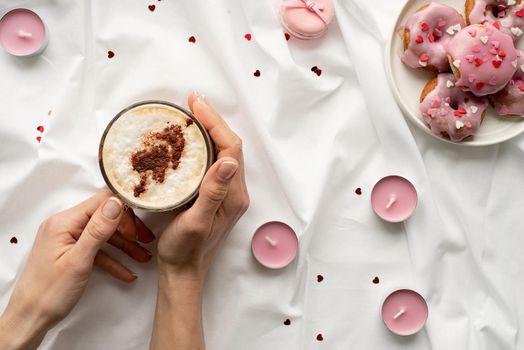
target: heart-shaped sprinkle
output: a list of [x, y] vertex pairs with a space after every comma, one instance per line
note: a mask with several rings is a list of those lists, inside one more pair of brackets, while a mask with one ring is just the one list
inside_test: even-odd
[[483, 44], [487, 44], [487, 43], [489, 39], [489, 37], [487, 36], [480, 36], [479, 40], [480, 38], [480, 40]]
[[318, 341], [322, 341], [324, 340], [323, 335], [319, 333], [316, 337], [317, 342]]
[[429, 30], [429, 25], [427, 23], [423, 22], [421, 24], [421, 29], [424, 33], [425, 32]]
[[468, 78], [469, 83], [473, 83], [477, 78], [476, 74], [470, 74], [469, 73]]
[[13, 236], [10, 240], [11, 245], [12, 244], [16, 244], [18, 243], [18, 239], [17, 238]]
[[493, 60], [492, 63], [495, 68], [499, 68], [501, 66], [502, 62], [503, 61], [497, 60]]
[[491, 53], [493, 55], [497, 55], [498, 58], [497, 52], [498, 53], [497, 49], [493, 48], [492, 47], [489, 51], [489, 53]]
[[502, 58], [506, 57], [506, 55], [505, 51], [501, 50], [499, 50], [497, 54], [498, 54], [498, 56]]
[[484, 82], [481, 81], [477, 81], [476, 86], [477, 90], [481, 90], [484, 86], [485, 85]]
[[286, 319], [283, 323], [284, 325], [289, 326], [291, 323], [290, 319]]
[[465, 57], [466, 61], [470, 62], [468, 63], [473, 63], [475, 58], [475, 56], [473, 55], [466, 55]]
[[462, 27], [461, 24], [455, 24], [453, 27], [453, 29], [457, 32], [461, 31]]
[[516, 16], [520, 17], [524, 17], [524, 8], [521, 9], [515, 12]]
[[431, 108], [429, 109], [428, 109], [427, 113], [431, 118], [435, 118], [435, 117], [437, 113], [437, 109], [435, 108]]
[[114, 57], [115, 55], [116, 54], [112, 51], [108, 51], [107, 53], [107, 57], [110, 59]]
[[419, 34], [416, 38], [416, 43], [420, 44], [424, 42], [422, 41], [424, 41], [422, 36], [420, 35]]
[[512, 66], [515, 68], [517, 68], [518, 64], [518, 60], [516, 58], [513, 62], [512, 60]]
[[249, 41], [251, 41], [252, 37], [253, 36], [249, 33], [248, 33], [244, 35], [244, 38]]
[[457, 68], [460, 68], [461, 62], [461, 61], [462, 60], [458, 59], [453, 61], [453, 65]]
[[380, 280], [378, 276], [375, 276], [372, 281], [373, 284], [379, 284]]
[[435, 28], [433, 32], [433, 35], [436, 37], [442, 37], [442, 31], [437, 28]]
[[456, 127], [456, 129], [461, 129], [464, 125], [465, 124], [461, 121], [456, 121], [455, 125]]
[[475, 53], [477, 53], [481, 52], [482, 48], [479, 44], [474, 44], [472, 47], [472, 51]]
[[523, 31], [518, 27], [512, 27], [510, 30], [513, 35], [517, 37], [520, 37], [523, 33]]
[[41, 125], [37, 127], [36, 130], [42, 133], [44, 132], [44, 127]]
[[325, 278], [321, 275], [317, 275], [317, 282], [319, 283], [323, 281], [324, 279]]
[[192, 43], [196, 43], [196, 38], [194, 36], [190, 36], [188, 39], [188, 42]]
[[474, 114], [478, 112], [478, 107], [476, 106], [471, 106], [470, 109], [471, 113]]
[[359, 186], [357, 189], [356, 187], [355, 193], [358, 195], [362, 195], [362, 190]]
[[437, 25], [440, 28], [444, 27], [447, 23], [444, 19], [439, 19]]
[[155, 11], [156, 7], [155, 5], [149, 5], [148, 8], [151, 12]]
[[475, 66], [478, 67], [479, 67], [484, 63], [483, 60], [477, 57], [476, 59], [475, 57], [474, 63], [475, 61]]
[[472, 123], [470, 121], [466, 121], [464, 124], [467, 128], [471, 128], [472, 127]]
[[426, 62], [429, 60], [429, 55], [425, 53], [421, 54], [419, 58], [421, 60], [419, 61]]
[[519, 90], [520, 90], [524, 92], [524, 84], [518, 86]]
[[477, 30], [475, 28], [471, 28], [468, 30], [468, 34], [469, 33], [471, 37], [475, 37], [477, 33]]
[[455, 86], [454, 82], [453, 82], [450, 80], [449, 79], [446, 83], [446, 87], [449, 88], [451, 88]]
[[441, 116], [445, 116], [448, 115], [448, 109], [444, 108], [441, 108], [440, 113]]
[[441, 99], [438, 95], [434, 97], [431, 101], [430, 106], [433, 108], [439, 107], [442, 101], [441, 100]]
[[42, 139], [42, 137], [41, 136], [37, 136], [36, 139], [38, 143], [40, 143]]
[[289, 41], [291, 37], [292, 36], [288, 33], [283, 34], [285, 35], [286, 42], [287, 41]]
[[467, 111], [462, 107], [458, 109], [454, 112], [454, 114], [455, 116], [460, 118], [461, 117], [467, 114]]
[[498, 50], [500, 47], [500, 41], [492, 41], [491, 44], [492, 47]]
[[455, 27], [451, 26], [446, 29], [446, 33], [448, 33], [450, 35], [454, 35], [455, 33], [454, 28]]
[[257, 69], [253, 74], [255, 77], [260, 77], [261, 73], [260, 70]]
[[498, 83], [498, 81], [496, 77], [494, 76], [493, 76], [488, 83], [488, 84], [492, 86], [496, 86]]

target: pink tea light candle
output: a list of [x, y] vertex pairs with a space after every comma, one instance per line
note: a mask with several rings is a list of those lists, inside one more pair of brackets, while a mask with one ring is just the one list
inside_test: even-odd
[[387, 296], [382, 306], [381, 315], [385, 325], [390, 331], [398, 335], [405, 336], [412, 335], [420, 331], [424, 326], [428, 317], [428, 308], [425, 299], [418, 293], [412, 290], [406, 289], [401, 289], [394, 292]]
[[403, 221], [410, 217], [416, 208], [418, 199], [416, 190], [412, 183], [403, 177], [394, 175], [383, 178], [377, 182], [372, 191], [371, 198], [372, 208], [378, 216], [387, 221], [395, 223]]
[[256, 260], [262, 265], [268, 268], [275, 269], [283, 268], [291, 263], [297, 255], [298, 245], [298, 240], [297, 236], [291, 227], [284, 223], [276, 221], [271, 221], [260, 226], [256, 231], [252, 240], [252, 252]]
[[47, 45], [48, 39], [47, 31], [44, 23], [40, 17], [34, 12], [28, 9], [19, 8], [10, 11], [3, 16], [0, 20], [0, 45], [9, 53], [15, 56], [32, 56], [41, 53]]

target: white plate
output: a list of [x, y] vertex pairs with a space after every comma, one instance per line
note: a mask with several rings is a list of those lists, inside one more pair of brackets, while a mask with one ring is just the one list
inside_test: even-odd
[[[403, 45], [401, 36], [397, 32], [404, 25], [410, 15], [418, 9], [429, 2], [421, 0], [408, 0], [401, 11], [393, 28], [386, 51], [386, 72], [397, 102], [403, 111], [406, 118], [431, 135], [446, 142], [452, 142], [432, 134], [422, 119], [419, 109], [419, 97], [424, 85], [436, 74], [421, 72], [410, 68], [403, 64], [400, 59]], [[495, 144], [503, 142], [518, 135], [524, 131], [524, 118], [516, 117], [498, 117], [490, 107], [480, 128], [474, 137], [462, 142], [453, 144], [472, 146], [481, 146]], [[442, 0], [437, 2], [456, 8], [460, 13], [464, 13], [464, 0]], [[519, 47], [523, 48], [522, 39]]]

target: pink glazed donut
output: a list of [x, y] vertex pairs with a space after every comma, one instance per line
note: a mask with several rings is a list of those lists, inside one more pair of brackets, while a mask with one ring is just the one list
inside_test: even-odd
[[502, 115], [515, 115], [524, 117], [524, 50], [518, 50], [518, 56], [517, 71], [506, 87], [495, 95], [490, 96], [492, 103], [497, 114]]
[[460, 31], [446, 46], [447, 51], [452, 70], [457, 80], [457, 86], [478, 96], [483, 96], [496, 93], [504, 88], [516, 71], [517, 67], [517, 51], [510, 36], [503, 33], [491, 25], [485, 25], [476, 24], [467, 27]]
[[300, 39], [314, 39], [323, 35], [327, 32], [328, 28], [334, 17], [334, 8], [332, 0], [283, 0], [280, 9], [280, 20], [285, 30], [290, 34]]
[[419, 108], [424, 120], [431, 130], [433, 134], [450, 140], [454, 142], [459, 142], [475, 134], [480, 126], [489, 103], [486, 97], [477, 97], [469, 92], [466, 92], [456, 86], [456, 81], [453, 74], [449, 73], [442, 73], [427, 83], [422, 92], [420, 98], [420, 104]]
[[463, 18], [454, 8], [436, 3], [432, 2], [417, 10], [407, 21], [403, 29], [404, 52], [401, 57], [402, 62], [412, 68], [419, 68], [424, 70], [437, 71], [441, 72], [445, 71], [449, 71], [449, 64], [446, 51], [444, 45], [450, 41], [456, 33], [460, 31], [466, 24]]
[[523, 36], [524, 26], [524, 0], [466, 0], [465, 9], [466, 17], [468, 24], [493, 24], [496, 28], [513, 37], [514, 42], [516, 42]]

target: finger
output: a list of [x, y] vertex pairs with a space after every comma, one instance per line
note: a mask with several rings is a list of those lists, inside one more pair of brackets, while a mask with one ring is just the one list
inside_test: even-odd
[[121, 201], [115, 197], [111, 197], [104, 202], [94, 213], [84, 229], [77, 242], [71, 250], [71, 253], [76, 255], [78, 259], [84, 260], [92, 262], [96, 254], [101, 247], [115, 232], [119, 224], [123, 211], [123, 205]]
[[108, 189], [104, 189], [99, 191], [94, 195], [73, 207], [69, 208], [63, 212], [72, 214], [80, 220], [80, 224], [83, 226], [87, 223], [93, 214], [102, 203], [114, 194]]
[[234, 159], [229, 157], [225, 157], [214, 164], [207, 172], [203, 180], [199, 191], [199, 195], [195, 203], [190, 210], [195, 220], [199, 222], [211, 224], [218, 209], [226, 197], [231, 183], [238, 168], [238, 162]]
[[141, 219], [136, 216], [135, 217], [135, 225], [137, 232], [138, 241], [144, 243], [149, 243], [156, 239], [155, 235], [154, 234], [145, 224]]
[[122, 217], [118, 226], [118, 231], [128, 240], [132, 241], [136, 241], [138, 237], [137, 230], [135, 224], [135, 214], [131, 208], [127, 208], [123, 213]]
[[137, 275], [119, 262], [102, 251], [99, 251], [94, 260], [94, 265], [109, 273], [110, 275], [119, 280], [129, 283], [137, 279]]
[[203, 97], [194, 94], [189, 98], [189, 102], [191, 102], [190, 107], [195, 116], [203, 125], [215, 143], [219, 150], [228, 149], [232, 149], [241, 152], [241, 140], [230, 128], [223, 118], [207, 103]]
[[143, 247], [135, 241], [129, 241], [119, 233], [115, 233], [109, 240], [108, 243], [121, 250], [133, 259], [139, 262], [145, 263], [151, 260], [152, 255], [147, 249]]

